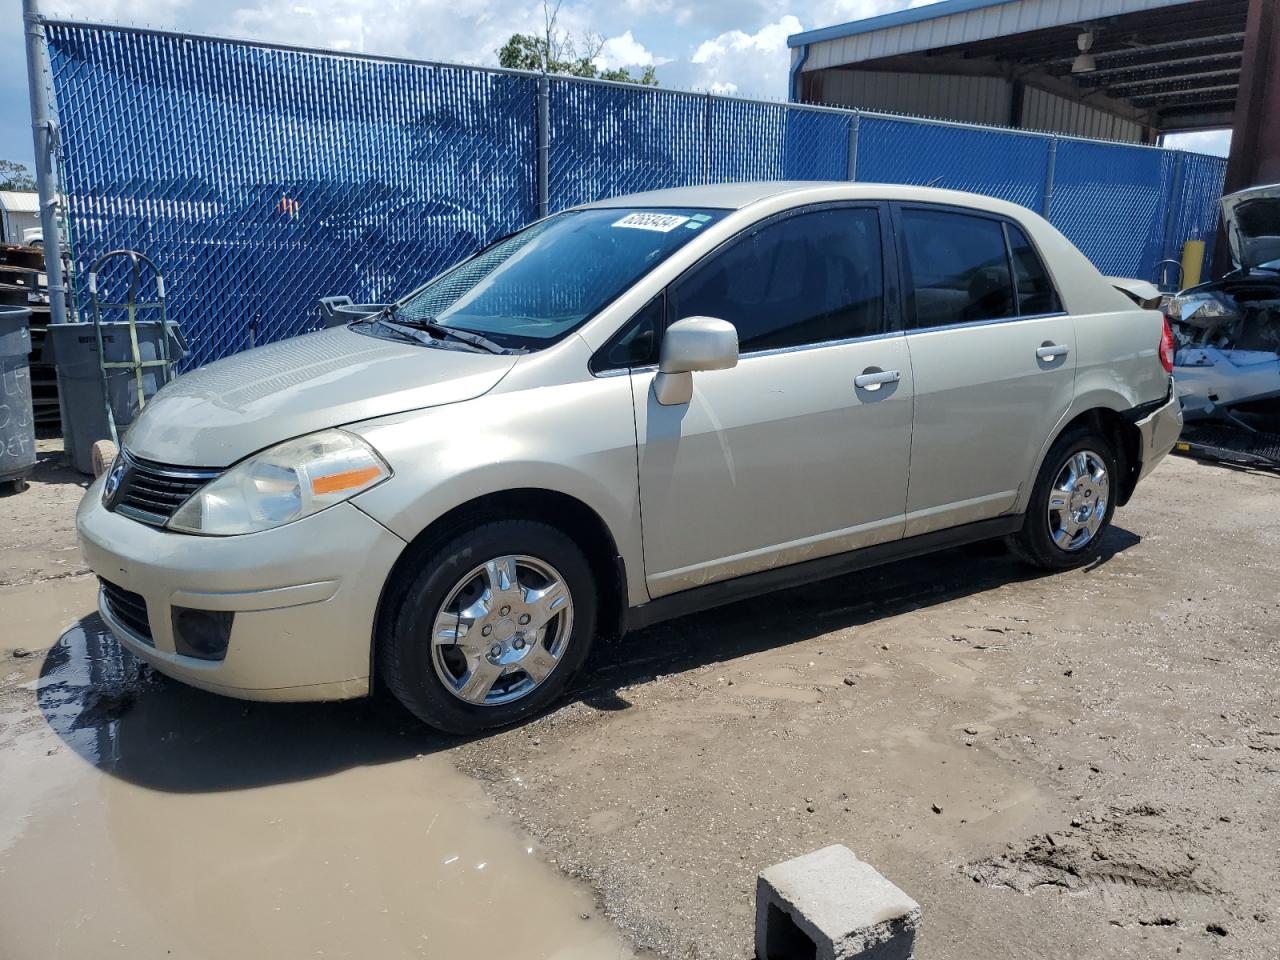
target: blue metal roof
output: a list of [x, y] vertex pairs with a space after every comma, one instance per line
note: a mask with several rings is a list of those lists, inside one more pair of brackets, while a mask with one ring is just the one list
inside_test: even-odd
[[789, 36], [787, 42], [789, 47], [798, 47], [816, 42], [858, 35], [909, 24], [1011, 3], [1018, 0], [944, 0], [935, 3], [869, 18], [803, 32]]

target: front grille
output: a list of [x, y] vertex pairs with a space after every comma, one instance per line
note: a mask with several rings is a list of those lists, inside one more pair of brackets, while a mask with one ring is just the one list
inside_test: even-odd
[[119, 488], [110, 505], [110, 509], [152, 525], [163, 526], [189, 497], [221, 473], [219, 469], [169, 466], [140, 459], [122, 452], [124, 469]]
[[106, 608], [111, 615], [134, 634], [149, 644], [153, 644], [151, 629], [145, 601], [143, 597], [99, 577]]

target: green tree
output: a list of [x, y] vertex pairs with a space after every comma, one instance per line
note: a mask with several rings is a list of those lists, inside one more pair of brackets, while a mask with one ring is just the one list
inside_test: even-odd
[[12, 161], [0, 159], [0, 190], [11, 191], [33, 191], [37, 188], [35, 181], [26, 165]]
[[543, 0], [544, 29], [542, 34], [513, 34], [497, 52], [500, 67], [602, 79], [656, 86], [657, 82], [654, 66], [646, 66], [638, 78], [625, 69], [600, 70], [594, 62], [604, 46], [604, 36], [589, 33], [576, 41], [567, 33], [556, 28], [560, 2], [552, 5]]

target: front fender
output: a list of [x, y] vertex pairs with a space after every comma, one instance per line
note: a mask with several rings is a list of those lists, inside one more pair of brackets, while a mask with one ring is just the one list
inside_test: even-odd
[[517, 489], [547, 490], [577, 499], [602, 519], [625, 563], [628, 593], [634, 604], [646, 598], [641, 542], [635, 432], [630, 377], [617, 376], [488, 395], [462, 403], [397, 415], [346, 427], [365, 438], [390, 464], [395, 476], [354, 499], [357, 506], [408, 542], [439, 517], [482, 496]]

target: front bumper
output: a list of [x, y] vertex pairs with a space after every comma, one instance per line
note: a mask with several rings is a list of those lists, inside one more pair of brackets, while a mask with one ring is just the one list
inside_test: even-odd
[[[347, 502], [282, 527], [243, 536], [205, 537], [166, 532], [106, 510], [101, 504], [101, 478], [89, 487], [77, 511], [77, 530], [85, 562], [99, 577], [144, 598], [152, 644], [115, 617], [100, 595], [98, 609], [124, 647], [168, 676], [213, 692], [257, 700], [345, 699], [368, 693], [374, 620], [381, 590], [405, 542]], [[214, 662], [176, 653], [171, 611], [174, 605], [201, 610], [235, 612], [225, 659]]]
[[1141, 462], [1137, 478], [1139, 482], [1172, 450], [1183, 428], [1183, 416], [1175, 386], [1171, 383], [1169, 396], [1161, 406], [1135, 423], [1140, 435], [1140, 450]]

